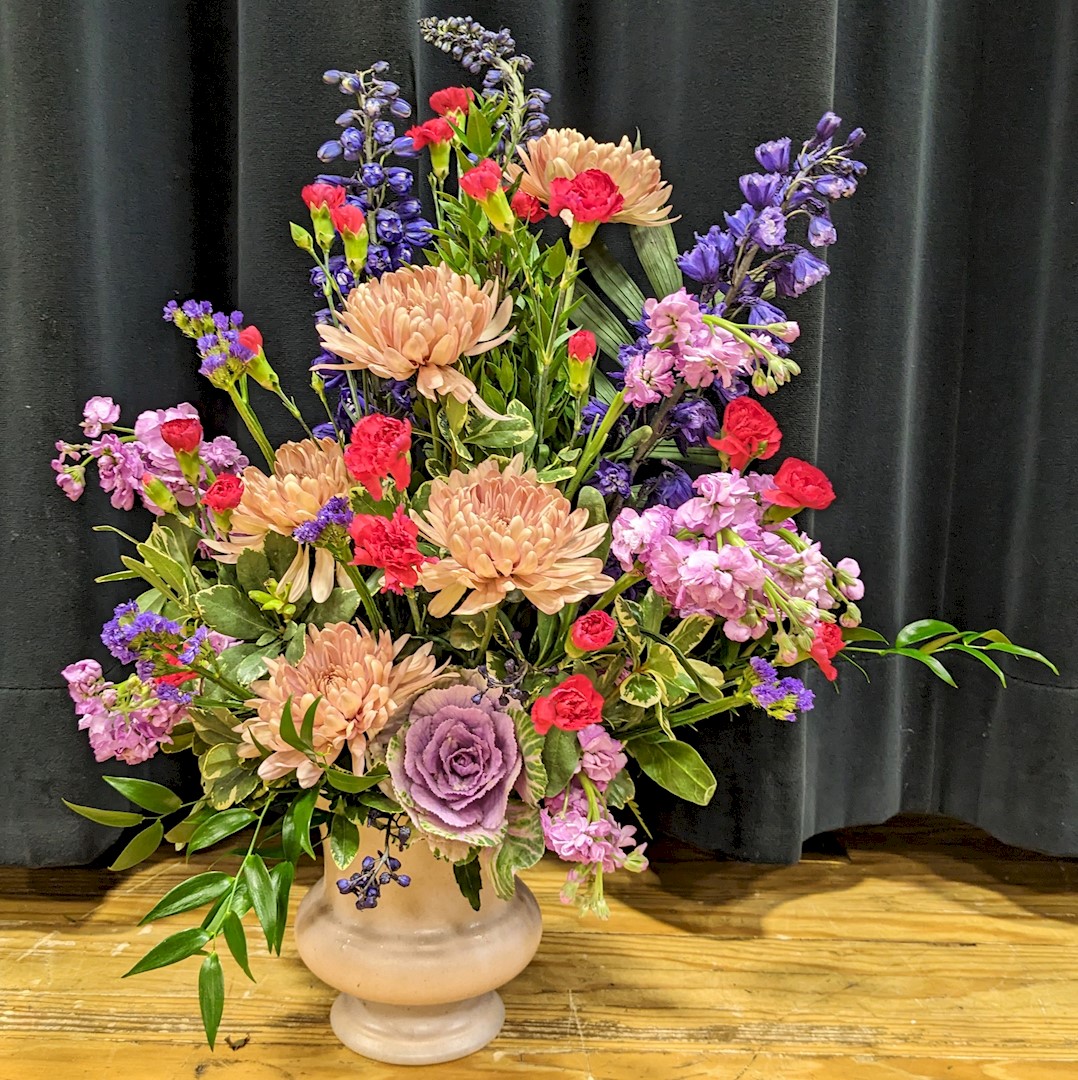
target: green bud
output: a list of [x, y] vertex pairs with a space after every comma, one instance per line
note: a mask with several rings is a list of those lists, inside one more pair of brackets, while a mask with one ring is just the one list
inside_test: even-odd
[[448, 175], [452, 142], [442, 142], [440, 143], [430, 143], [429, 147], [431, 159], [431, 169], [435, 176], [444, 180]]
[[311, 208], [311, 217], [317, 243], [324, 251], [328, 251], [332, 244], [336, 233], [332, 223], [328, 206], [324, 202], [321, 206]]
[[569, 237], [571, 246], [578, 251], [585, 248], [590, 244], [597, 230], [599, 222], [595, 221], [585, 221], [579, 222], [575, 221], [570, 229]]
[[291, 237], [295, 245], [301, 250], [313, 255], [314, 249], [313, 239], [310, 233], [305, 229], [294, 222], [290, 222], [290, 229]]
[[175, 514], [180, 510], [176, 498], [161, 480], [149, 473], [144, 473], [141, 478], [142, 489], [149, 499], [166, 513]]
[[267, 359], [264, 350], [260, 349], [254, 358], [248, 362], [245, 367], [246, 373], [261, 387], [274, 393], [279, 393], [281, 389], [279, 378]]
[[592, 360], [581, 361], [569, 356], [567, 364], [569, 388], [573, 395], [579, 397], [588, 393], [591, 383]]

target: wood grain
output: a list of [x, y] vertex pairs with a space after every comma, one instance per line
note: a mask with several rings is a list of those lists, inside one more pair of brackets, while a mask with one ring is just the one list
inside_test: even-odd
[[[533, 966], [504, 990], [508, 1022], [493, 1045], [463, 1062], [412, 1070], [370, 1064], [339, 1047], [326, 1024], [333, 991], [313, 979], [287, 944], [281, 959], [270, 959], [251, 937], [256, 986], [226, 960], [227, 1005], [217, 1052], [203, 1046], [192, 962], [121, 981], [131, 962], [177, 926], [133, 924], [170, 886], [213, 863], [213, 856], [159, 859], [117, 878], [99, 870], [41, 871], [0, 868], [0, 1080], [99, 1080], [118, 1076], [126, 1080], [293, 1080], [361, 1075], [371, 1080], [394, 1077], [634, 1080], [1074, 1080], [1078, 1075], [1078, 864], [1017, 851], [962, 825], [905, 818], [876, 829], [846, 830], [835, 853], [808, 857], [799, 866], [778, 868], [715, 862], [686, 851], [666, 851], [645, 876], [612, 882], [610, 922], [583, 921], [557, 901], [563, 869], [545, 861], [527, 877], [544, 910], [546, 932]], [[319, 873], [311, 864], [300, 877], [308, 885]]]

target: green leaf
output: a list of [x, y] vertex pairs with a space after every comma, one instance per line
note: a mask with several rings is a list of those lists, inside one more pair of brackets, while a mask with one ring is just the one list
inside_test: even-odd
[[579, 741], [575, 733], [565, 731], [556, 727], [551, 727], [544, 738], [542, 761], [547, 777], [545, 793], [549, 798], [563, 791], [576, 770], [581, 757], [581, 751]]
[[539, 801], [546, 794], [547, 782], [547, 774], [543, 761], [544, 739], [537, 731], [529, 715], [520, 710], [515, 709], [511, 712], [523, 761], [524, 791], [521, 796], [528, 805], [537, 806]]
[[701, 806], [709, 803], [716, 789], [717, 781], [709, 768], [695, 748], [681, 741], [647, 742], [632, 739], [627, 745], [628, 750], [636, 760], [645, 774], [666, 790], [680, 798]]
[[364, 806], [387, 813], [400, 813], [402, 808], [398, 803], [378, 790], [373, 789], [362, 793], [357, 797], [356, 802]]
[[206, 797], [214, 810], [226, 810], [252, 793], [261, 782], [257, 775], [258, 758], [240, 758], [237, 752], [237, 743], [221, 743], [213, 746], [198, 759]]
[[295, 865], [290, 861], [283, 861], [274, 866], [270, 872], [270, 876], [275, 890], [277, 907], [276, 937], [273, 943], [273, 951], [280, 956], [284, 933], [288, 924], [288, 907], [290, 891], [295, 875]]
[[359, 793], [378, 786], [388, 775], [388, 771], [381, 767], [376, 767], [367, 773], [360, 776], [334, 768], [327, 769], [325, 776], [330, 785], [338, 790], [349, 793]]
[[74, 804], [65, 800], [61, 800], [69, 809], [82, 816], [101, 825], [123, 828], [139, 824], [146, 818], [141, 815], [131, 812], [100, 809]]
[[217, 871], [210, 871], [197, 875], [182, 882], [169, 891], [140, 921], [140, 925], [188, 911], [216, 901], [229, 891], [232, 885], [233, 879], [230, 875]]
[[608, 806], [618, 810], [635, 797], [635, 786], [628, 770], [622, 769], [609, 783], [604, 794]]
[[164, 839], [168, 842], [179, 846], [186, 843], [197, 827], [215, 811], [210, 807], [204, 806], [194, 810], [185, 818], [172, 827], [165, 835]]
[[187, 593], [188, 579], [183, 566], [162, 552], [147, 544], [138, 544], [136, 549], [148, 565], [178, 594], [182, 597]]
[[282, 827], [282, 836], [286, 852], [290, 852], [289, 857], [294, 863], [302, 850], [315, 859], [315, 853], [310, 841], [311, 821], [319, 793], [318, 787], [314, 787], [300, 795], [293, 801], [285, 815]]
[[291, 707], [292, 701], [290, 697], [286, 702], [283, 709], [280, 724], [280, 735], [288, 745], [308, 755], [312, 749], [309, 743], [304, 741], [295, 727]]
[[685, 617], [670, 634], [668, 639], [671, 645], [686, 654], [690, 653], [707, 635], [715, 621], [713, 617], [697, 614]]
[[240, 723], [239, 719], [226, 708], [222, 706], [213, 708], [203, 707], [189, 707], [188, 716], [198, 738], [208, 746], [213, 746], [220, 743], [235, 744], [240, 741], [240, 735], [234, 730]]
[[464, 443], [487, 448], [505, 448], [517, 446], [528, 441], [535, 433], [533, 420], [530, 412], [524, 404], [515, 400], [509, 403], [506, 420], [497, 420], [480, 416], [477, 423], [468, 430], [464, 437]]
[[330, 833], [330, 852], [336, 866], [343, 870], [354, 860], [358, 851], [359, 839], [357, 825], [343, 813], [337, 813], [333, 815]]
[[1005, 674], [992, 659], [979, 650], [966, 645], [956, 643], [945, 647], [946, 651], [959, 651], [976, 659], [989, 668], [996, 676], [1004, 688], [1007, 686]]
[[544, 258], [543, 268], [547, 276], [551, 278], [559, 278], [564, 269], [567, 258], [564, 242], [560, 239], [548, 249]]
[[199, 952], [210, 939], [210, 935], [202, 928], [193, 928], [177, 932], [165, 939], [153, 948], [129, 970], [124, 974], [124, 978], [150, 970], [171, 965]]
[[643, 599], [639, 602], [640, 624], [644, 630], [653, 634], [658, 634], [663, 620], [668, 610], [667, 602], [653, 589], [649, 588]]
[[641, 318], [645, 297], [624, 268], [614, 257], [604, 243], [596, 236], [584, 251], [584, 260], [589, 270], [602, 291], [629, 320], [636, 321]]
[[312, 604], [304, 614], [304, 621], [320, 629], [328, 624], [335, 623], [350, 622], [355, 615], [360, 603], [359, 593], [355, 590], [335, 587], [325, 601]]
[[224, 982], [219, 954], [212, 952], [205, 957], [200, 968], [198, 986], [200, 1010], [209, 1046], [213, 1049], [223, 1011], [224, 997]]
[[298, 632], [289, 641], [284, 651], [284, 655], [289, 664], [295, 666], [302, 660], [305, 653], [307, 638], [305, 626], [301, 625]]
[[876, 631], [866, 627], [860, 626], [859, 627], [847, 628], [842, 629], [842, 639], [847, 642], [870, 641], [877, 641], [889, 646], [889, 643], [885, 637]]
[[289, 537], [272, 531], [267, 533], [262, 546], [262, 552], [267, 559], [274, 577], [280, 580], [294, 560], [298, 550], [298, 544]]
[[168, 814], [180, 809], [182, 805], [181, 798], [162, 785], [145, 780], [127, 777], [118, 777], [104, 776], [104, 781], [122, 794], [130, 801], [143, 808], [159, 814]]
[[125, 870], [143, 861], [155, 852], [162, 841], [164, 830], [161, 820], [156, 820], [146, 828], [137, 833], [125, 847], [108, 869], [115, 871]]
[[638, 606], [620, 596], [615, 599], [614, 606], [615, 615], [629, 645], [630, 654], [634, 664], [638, 661], [643, 650], [644, 642], [640, 629], [638, 616], [639, 612]]
[[468, 901], [473, 910], [478, 911], [481, 905], [480, 894], [482, 888], [481, 871], [478, 857], [473, 854], [468, 860], [454, 864], [454, 876], [462, 894]]
[[594, 333], [599, 348], [610, 358], [617, 359], [620, 346], [633, 343], [630, 335], [616, 315], [603, 303], [601, 299], [582, 282], [578, 281], [575, 286], [575, 293], [577, 304], [572, 316], [574, 322]]
[[895, 641], [895, 648], [904, 648], [925, 640], [947, 633], [958, 633], [957, 628], [948, 623], [933, 619], [925, 619], [908, 624], [899, 631]]
[[311, 704], [304, 715], [299, 734], [301, 741], [308, 746], [312, 746], [313, 733], [314, 725], [318, 707], [322, 699], [320, 695]]
[[486, 613], [454, 617], [448, 635], [449, 641], [453, 648], [463, 651], [472, 651], [478, 649], [482, 642], [486, 625]]
[[265, 936], [268, 948], [272, 948], [277, 936], [277, 913], [276, 892], [264, 862], [259, 855], [253, 854], [245, 860], [243, 871], [254, 909]]
[[196, 594], [194, 600], [203, 621], [213, 629], [233, 637], [245, 640], [254, 640], [272, 628], [263, 617], [259, 609], [243, 594], [237, 589], [227, 585], [215, 585]]
[[937, 677], [952, 687], [958, 687], [953, 678], [941, 662], [933, 656], [913, 648], [902, 647], [886, 650], [887, 654], [905, 656], [918, 661], [930, 668]]
[[538, 482], [551, 484], [558, 483], [575, 475], [577, 469], [573, 466], [552, 466], [538, 472], [537, 477]]
[[1049, 668], [1054, 674], [1059, 675], [1059, 669], [1042, 654], [1033, 650], [1012, 644], [1008, 642], [998, 642], [976, 648], [987, 651], [997, 651], [1037, 661]]
[[231, 954], [238, 965], [251, 981], [255, 981], [249, 965], [248, 952], [245, 933], [242, 922], [235, 913], [229, 912], [223, 923], [222, 929], [225, 940]]
[[660, 226], [630, 226], [629, 231], [633, 245], [657, 297], [664, 297], [678, 290], [683, 284], [682, 274], [676, 262], [679, 253], [672, 226], [667, 224]]
[[271, 575], [271, 568], [268, 560], [262, 551], [247, 548], [241, 552], [235, 565], [240, 588], [246, 593], [262, 590], [267, 580]]
[[642, 708], [648, 708], [660, 702], [662, 696], [661, 689], [658, 679], [652, 674], [645, 672], [633, 673], [619, 685], [619, 694], [621, 699], [629, 704]]
[[223, 811], [208, 819], [195, 830], [187, 844], [187, 853], [191, 854], [199, 850], [206, 848], [239, 831], [256, 820], [256, 815], [245, 808], [236, 807]]
[[545, 849], [544, 836], [537, 807], [511, 802], [507, 810], [508, 830], [501, 844], [496, 848], [490, 863], [491, 878], [497, 897], [506, 900], [511, 899], [515, 892], [517, 873], [533, 866], [541, 859]]
[[128, 570], [124, 570], [98, 576], [94, 578], [94, 583], [104, 583], [129, 580], [136, 580], [140, 579], [140, 575]]

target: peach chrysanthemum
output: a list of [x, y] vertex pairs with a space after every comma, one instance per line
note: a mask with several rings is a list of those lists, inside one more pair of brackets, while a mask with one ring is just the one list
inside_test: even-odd
[[610, 220], [641, 226], [658, 226], [670, 221], [671, 207], [667, 205], [672, 193], [670, 185], [662, 181], [659, 160], [647, 149], [634, 150], [626, 136], [618, 143], [599, 143], [573, 129], [551, 129], [538, 138], [524, 144], [517, 149], [522, 165], [510, 164], [507, 174], [510, 181], [523, 172], [519, 190], [538, 199], [545, 205], [549, 205], [551, 181], [558, 177], [570, 179], [590, 169], [600, 169], [612, 178], [624, 200], [623, 208]]
[[260, 756], [260, 746], [273, 752], [258, 767], [258, 775], [268, 782], [295, 771], [301, 787], [312, 787], [322, 775], [322, 768], [284, 740], [279, 730], [285, 704], [291, 699], [291, 711], [297, 731], [309, 707], [319, 698], [313, 729], [313, 748], [331, 764], [346, 746], [350, 749], [353, 772], [362, 773], [367, 742], [383, 729], [395, 711], [432, 683], [438, 672], [429, 641], [406, 658], [396, 659], [409, 638], [406, 634], [395, 641], [386, 629], [375, 636], [365, 628], [337, 622], [320, 629], [310, 626], [304, 657], [294, 666], [281, 658], [265, 660], [270, 677], [252, 684], [253, 698], [246, 703], [258, 713], [240, 725], [239, 756], [248, 758]]
[[479, 397], [475, 386], [455, 365], [461, 356], [478, 356], [506, 340], [512, 332], [506, 332], [514, 300], [507, 296], [499, 308], [497, 282], [488, 282], [480, 287], [469, 278], [452, 271], [445, 263], [434, 267], [406, 267], [355, 287], [347, 296], [341, 318], [344, 326], [318, 325], [324, 347], [342, 359], [343, 363], [317, 365], [329, 369], [365, 369], [384, 379], [409, 380], [414, 374], [418, 391], [430, 400], [449, 393], [461, 402], [472, 402], [481, 413], [495, 416]]
[[447, 614], [469, 590], [473, 590], [456, 609], [457, 614], [474, 614], [496, 605], [511, 591], [518, 588], [538, 609], [550, 615], [588, 595], [604, 592], [614, 581], [602, 574], [603, 559], [588, 556], [600, 543], [608, 527], [604, 524], [587, 527], [588, 512], [582, 509], [573, 510], [568, 500], [552, 485], [538, 482], [535, 470], [523, 471], [523, 457], [517, 454], [503, 469], [491, 458], [466, 473], [454, 471], [447, 478], [433, 480], [426, 511], [411, 514], [423, 536], [449, 554], [420, 572], [420, 586], [437, 594], [428, 608], [435, 617]]
[[[241, 552], [249, 548], [261, 548], [268, 532], [272, 531], [290, 537], [296, 527], [313, 519], [329, 499], [347, 494], [354, 483], [346, 467], [340, 444], [333, 438], [286, 443], [277, 450], [273, 475], [268, 475], [252, 465], [242, 472], [244, 488], [240, 504], [232, 511], [230, 535], [227, 541], [208, 542], [221, 562], [235, 562]], [[332, 555], [326, 549], [316, 549], [314, 574], [310, 573], [310, 558], [307, 545], [301, 544], [295, 559], [282, 579], [289, 587], [289, 600], [298, 600], [310, 583], [312, 598], [319, 602], [325, 601], [333, 587], [336, 566]]]

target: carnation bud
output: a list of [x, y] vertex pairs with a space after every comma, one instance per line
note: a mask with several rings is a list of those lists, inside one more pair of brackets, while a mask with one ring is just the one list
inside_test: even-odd
[[164, 513], [169, 514], [174, 514], [178, 512], [179, 508], [176, 498], [161, 480], [152, 474], [144, 472], [140, 482], [144, 496]]

